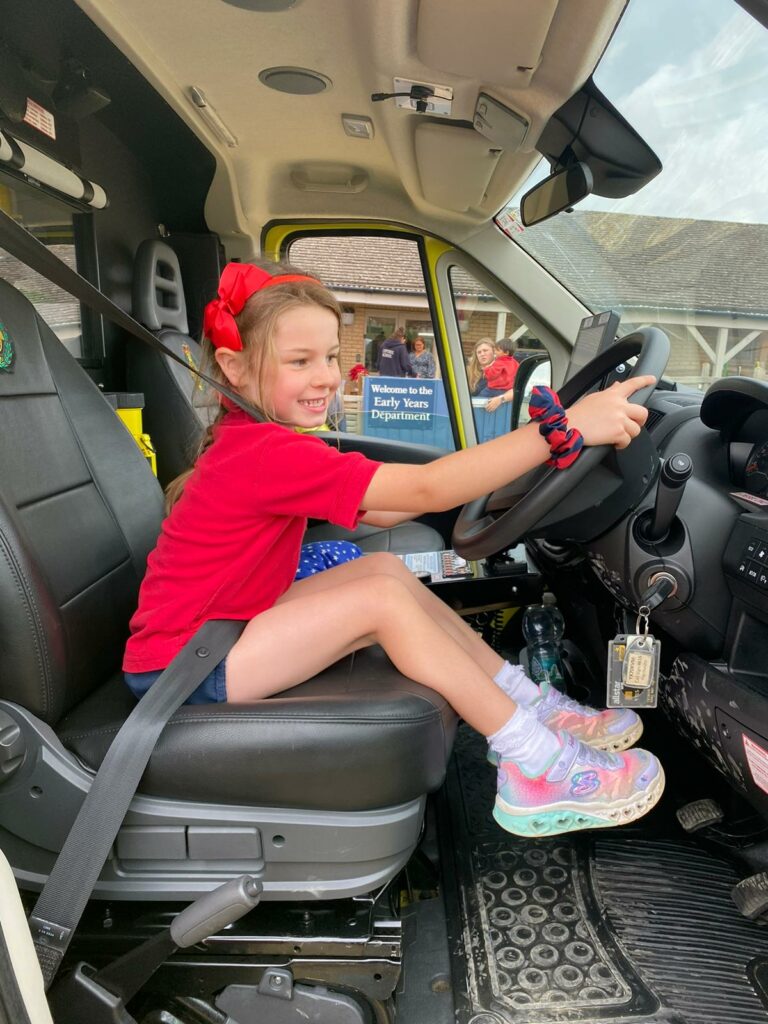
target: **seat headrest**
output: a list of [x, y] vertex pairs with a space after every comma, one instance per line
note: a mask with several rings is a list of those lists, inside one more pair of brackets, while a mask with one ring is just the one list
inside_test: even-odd
[[158, 239], [148, 239], [140, 243], [135, 257], [132, 296], [132, 311], [134, 318], [151, 330], [157, 331], [163, 328], [171, 328], [183, 334], [188, 334], [187, 313], [179, 262], [176, 253], [165, 243]]

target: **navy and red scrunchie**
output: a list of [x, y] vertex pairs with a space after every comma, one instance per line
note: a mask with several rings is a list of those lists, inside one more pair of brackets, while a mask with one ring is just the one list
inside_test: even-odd
[[569, 428], [565, 411], [556, 392], [546, 386], [533, 387], [529, 408], [530, 419], [539, 423], [539, 432], [549, 444], [551, 455], [546, 464], [559, 469], [565, 469], [576, 461], [584, 443], [581, 433], [575, 428]]

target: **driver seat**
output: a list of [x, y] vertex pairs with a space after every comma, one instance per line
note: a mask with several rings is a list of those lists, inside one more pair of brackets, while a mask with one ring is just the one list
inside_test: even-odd
[[[135, 703], [119, 671], [122, 652], [148, 553], [154, 545], [162, 517], [162, 492], [140, 451], [103, 396], [23, 295], [0, 280], [0, 319], [16, 357], [9, 371], [0, 373], [0, 713], [0, 844], [22, 888], [42, 887], [109, 745]], [[372, 891], [392, 878], [413, 852], [419, 837], [427, 794], [442, 783], [455, 731], [456, 715], [439, 695], [398, 674], [380, 648], [371, 648], [337, 663], [304, 684], [258, 703], [182, 706], [163, 731], [93, 895], [111, 899], [192, 899], [229, 877], [246, 872], [262, 875], [265, 899], [345, 897]]]

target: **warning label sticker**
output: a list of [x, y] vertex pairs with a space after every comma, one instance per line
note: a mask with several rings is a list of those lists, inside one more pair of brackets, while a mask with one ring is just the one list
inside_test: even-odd
[[768, 794], [768, 751], [762, 747], [745, 735], [742, 736], [746, 757], [753, 780], [757, 786]]
[[23, 120], [25, 123], [38, 130], [50, 138], [55, 140], [56, 136], [55, 119], [52, 113], [31, 99], [27, 97], [26, 110]]
[[730, 496], [736, 499], [761, 507], [768, 506], [768, 499], [757, 496], [747, 492], [730, 492]]

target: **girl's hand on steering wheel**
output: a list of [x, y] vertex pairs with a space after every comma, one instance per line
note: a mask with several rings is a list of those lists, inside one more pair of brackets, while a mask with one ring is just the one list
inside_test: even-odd
[[615, 383], [606, 390], [588, 395], [567, 410], [568, 426], [577, 428], [583, 436], [585, 445], [598, 445], [609, 444], [621, 449], [627, 447], [639, 433], [648, 416], [647, 408], [629, 401], [630, 396], [637, 391], [655, 383], [657, 379], [649, 374]]

